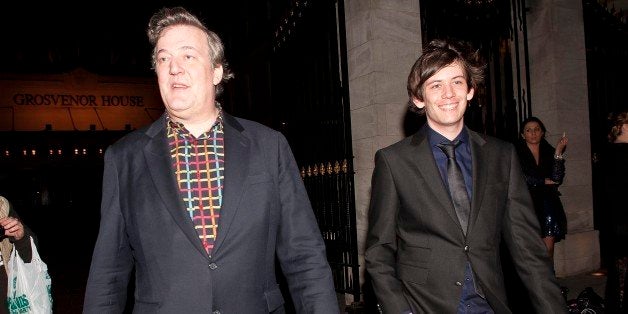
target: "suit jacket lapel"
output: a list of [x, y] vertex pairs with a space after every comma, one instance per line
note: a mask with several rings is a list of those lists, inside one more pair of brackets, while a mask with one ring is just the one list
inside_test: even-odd
[[244, 193], [245, 185], [245, 181], [249, 171], [250, 146], [249, 141], [242, 133], [245, 129], [237, 122], [235, 118], [223, 112], [224, 131], [225, 141], [225, 155], [224, 186], [222, 203], [218, 225], [218, 231], [217, 238], [214, 245], [213, 254], [217, 254], [228, 233], [238, 209], [241, 197]]
[[149, 172], [159, 196], [175, 222], [181, 229], [186, 236], [201, 253], [206, 256], [207, 254], [194, 228], [194, 226], [181, 199], [176, 180], [173, 174], [172, 160], [170, 154], [166, 137], [165, 116], [163, 116], [152, 124], [145, 133], [151, 138], [143, 149], [146, 162]]
[[437, 200], [441, 204], [440, 208], [445, 208], [450, 217], [463, 233], [447, 188], [444, 184], [434, 158], [427, 136], [427, 124], [420, 131], [415, 134], [411, 142], [411, 149], [410, 156], [418, 169], [425, 182], [440, 182], [440, 184], [428, 184], [424, 187], [417, 187], [417, 189], [426, 188], [430, 190], [435, 195]]
[[469, 135], [472, 160], [473, 195], [472, 198], [471, 210], [467, 234], [469, 234], [479, 214], [480, 207], [484, 193], [488, 176], [488, 163], [486, 155], [486, 151], [482, 148], [486, 142], [480, 135], [468, 129], [467, 130]]

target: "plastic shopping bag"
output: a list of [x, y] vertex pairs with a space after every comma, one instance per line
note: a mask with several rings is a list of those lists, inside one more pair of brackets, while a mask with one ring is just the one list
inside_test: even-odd
[[10, 261], [6, 266], [9, 271], [7, 302], [11, 314], [21, 314], [25, 313], [32, 314], [47, 314], [52, 313], [51, 279], [48, 273], [47, 265], [41, 259], [32, 238], [30, 236], [32, 255], [32, 259], [30, 263], [24, 263], [16, 249], [12, 250]]

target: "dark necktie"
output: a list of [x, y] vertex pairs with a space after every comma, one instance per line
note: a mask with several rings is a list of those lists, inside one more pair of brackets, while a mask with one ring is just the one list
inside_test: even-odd
[[449, 191], [454, 205], [455, 210], [464, 234], [466, 235], [470, 210], [470, 202], [463, 176], [459, 166], [456, 161], [455, 152], [456, 146], [460, 144], [460, 141], [456, 141], [449, 143], [442, 143], [437, 145], [445, 154], [448, 158], [447, 165], [447, 179], [449, 187]]

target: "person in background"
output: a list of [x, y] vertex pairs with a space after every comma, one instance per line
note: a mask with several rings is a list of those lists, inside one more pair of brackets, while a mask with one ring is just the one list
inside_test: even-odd
[[284, 302], [276, 273], [277, 260], [286, 280], [297, 313], [339, 314], [339, 306], [323, 239], [290, 147], [282, 134], [258, 123], [232, 116], [224, 111], [216, 99], [221, 90], [221, 82], [232, 77], [226, 62], [222, 40], [196, 17], [182, 7], [162, 8], [150, 18], [147, 34], [153, 48], [152, 61], [166, 112], [156, 121], [143, 129], [132, 132], [109, 147], [105, 155], [100, 230], [93, 254], [84, 301], [83, 313], [122, 313], [125, 308], [130, 274], [135, 269], [134, 313], [284, 313]]
[[605, 225], [610, 233], [611, 253], [611, 261], [607, 275], [607, 283], [605, 293], [605, 307], [606, 313], [628, 313], [628, 226], [628, 202], [625, 197], [628, 190], [628, 112], [624, 111], [613, 116], [611, 129], [608, 135], [609, 145], [602, 161], [605, 181], [605, 200], [607, 205], [604, 209], [607, 214], [608, 220]]
[[30, 263], [32, 256], [30, 237], [34, 234], [21, 222], [17, 213], [13, 208], [8, 200], [4, 197], [0, 196], [0, 260], [0, 295], [5, 296], [0, 307], [0, 314], [9, 313], [8, 304], [7, 306], [8, 281], [9, 275], [6, 266], [9, 262], [12, 250], [17, 249], [20, 257], [26, 263]]
[[545, 140], [546, 129], [542, 121], [536, 117], [529, 117], [522, 122], [520, 128], [521, 139], [517, 145], [517, 150], [527, 185], [531, 194], [534, 206], [541, 228], [541, 237], [546, 246], [548, 254], [553, 261], [554, 245], [565, 237], [567, 229], [567, 222], [558, 187], [563, 181], [565, 174], [565, 160], [563, 155], [569, 139], [564, 134], [558, 141], [555, 148]]
[[366, 268], [372, 279], [373, 288], [382, 313], [510, 313], [500, 259], [500, 242], [504, 241], [512, 253], [513, 262], [528, 291], [533, 308], [539, 313], [566, 313], [567, 309], [544, 246], [537, 234], [539, 227], [514, 147], [510, 143], [472, 131], [464, 125], [464, 114], [483, 76], [484, 65], [477, 51], [464, 42], [437, 39], [428, 44], [410, 71], [407, 86], [411, 109], [426, 115], [427, 123], [415, 134], [376, 152], [373, 174], [365, 257]]

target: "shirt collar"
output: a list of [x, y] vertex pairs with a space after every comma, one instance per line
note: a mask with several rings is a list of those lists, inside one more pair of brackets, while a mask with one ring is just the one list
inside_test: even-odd
[[[185, 127], [183, 123], [172, 120], [167, 111], [165, 115], [167, 128], [175, 133], [186, 136], [193, 136], [189, 132]], [[202, 134], [199, 138], [203, 138], [208, 133], [215, 128], [218, 129], [222, 129], [223, 123], [223, 111], [221, 105], [216, 101], [216, 106], [218, 109], [218, 115], [214, 123], [206, 132]]]
[[[448, 139], [439, 133], [434, 130], [426, 124], [428, 131], [428, 140], [432, 148], [441, 143], [446, 143], [453, 142]], [[466, 127], [464, 127], [454, 140], [459, 140], [462, 145], [467, 145], [469, 137]]]

